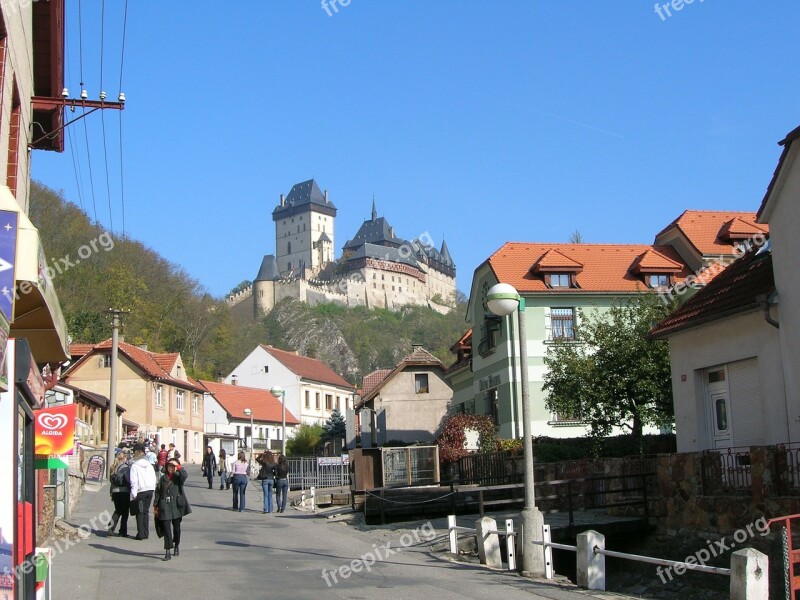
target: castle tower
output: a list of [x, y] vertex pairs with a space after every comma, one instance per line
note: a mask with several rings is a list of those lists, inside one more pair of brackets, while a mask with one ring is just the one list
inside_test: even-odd
[[253, 283], [253, 288], [252, 292], [254, 307], [254, 318], [258, 319], [269, 311], [271, 311], [275, 304], [275, 282], [280, 278], [276, 259], [274, 255], [265, 255], [258, 273]]
[[272, 216], [276, 229], [276, 255], [278, 272], [282, 276], [293, 274], [299, 277], [302, 269], [308, 277], [316, 276], [325, 265], [334, 261], [334, 224], [337, 208], [329, 201], [327, 192], [322, 192], [314, 179], [293, 185], [287, 197], [280, 195], [280, 203], [273, 211]]

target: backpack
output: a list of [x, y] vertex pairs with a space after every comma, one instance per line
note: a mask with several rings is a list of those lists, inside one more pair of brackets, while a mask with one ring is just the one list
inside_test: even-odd
[[111, 485], [115, 487], [129, 487], [130, 485], [129, 470], [130, 468], [128, 464], [123, 464], [118, 466], [115, 472], [111, 475], [110, 480]]

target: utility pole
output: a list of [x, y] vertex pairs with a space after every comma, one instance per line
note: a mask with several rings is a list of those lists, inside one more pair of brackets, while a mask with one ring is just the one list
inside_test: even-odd
[[110, 475], [110, 469], [115, 457], [114, 452], [117, 443], [116, 436], [116, 427], [117, 423], [116, 410], [116, 406], [117, 392], [116, 388], [117, 380], [117, 372], [118, 350], [119, 338], [118, 334], [121, 316], [125, 311], [117, 309], [108, 309], [112, 316], [112, 346], [111, 353], [109, 407], [108, 416], [108, 434], [107, 467]]

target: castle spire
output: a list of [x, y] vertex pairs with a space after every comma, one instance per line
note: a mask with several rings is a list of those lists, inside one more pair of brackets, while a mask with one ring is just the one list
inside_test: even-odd
[[374, 194], [373, 193], [372, 207], [372, 211], [371, 216], [373, 222], [377, 219], [377, 212], [376, 207]]

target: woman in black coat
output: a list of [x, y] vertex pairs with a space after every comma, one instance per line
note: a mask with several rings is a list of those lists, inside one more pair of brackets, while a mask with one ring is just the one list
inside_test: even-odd
[[191, 513], [191, 509], [186, 498], [183, 485], [187, 477], [186, 471], [182, 468], [178, 459], [172, 458], [167, 463], [165, 476], [158, 481], [154, 496], [154, 507], [155, 519], [161, 522], [163, 529], [165, 555], [162, 560], [167, 561], [171, 559], [170, 550], [174, 547], [174, 556], [179, 556], [179, 546], [181, 539], [181, 524], [183, 516]]
[[217, 468], [217, 464], [215, 455], [211, 446], [208, 446], [202, 462], [202, 467], [203, 475], [207, 478], [209, 490], [213, 488], [213, 475]]

